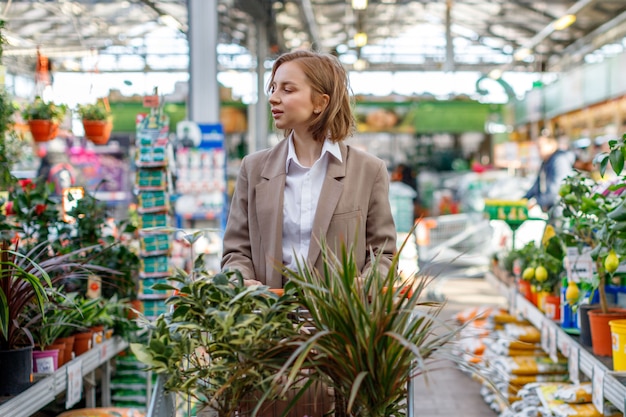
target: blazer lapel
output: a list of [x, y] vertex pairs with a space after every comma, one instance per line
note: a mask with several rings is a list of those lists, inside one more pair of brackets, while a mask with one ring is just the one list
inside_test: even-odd
[[331, 220], [343, 191], [343, 184], [341, 181], [346, 174], [347, 148], [346, 144], [340, 143], [340, 147], [342, 156], [342, 163], [333, 157], [330, 158], [327, 173], [323, 184], [314, 219], [311, 238], [307, 260], [313, 265], [317, 259], [321, 252], [320, 241], [322, 237], [326, 236]]
[[265, 163], [261, 176], [267, 180], [256, 185], [256, 209], [263, 246], [266, 250], [266, 284], [273, 288], [282, 288], [282, 279], [276, 267], [282, 263], [282, 250], [283, 208], [285, 180], [285, 164], [287, 153], [287, 142], [284, 140], [274, 148]]

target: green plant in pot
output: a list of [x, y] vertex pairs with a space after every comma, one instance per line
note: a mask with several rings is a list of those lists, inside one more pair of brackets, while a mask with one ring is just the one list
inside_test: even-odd
[[176, 290], [177, 294], [167, 299], [166, 304], [172, 309], [171, 313], [161, 315], [152, 323], [143, 320], [151, 335], [148, 344], [133, 343], [130, 347], [139, 360], [147, 364], [152, 371], [165, 376], [165, 390], [191, 396], [202, 404], [215, 410], [222, 417], [231, 416], [245, 409], [263, 408], [261, 398], [269, 401], [277, 398], [278, 389], [272, 383], [273, 377], [291, 354], [291, 346], [284, 340], [301, 337], [292, 317], [298, 307], [291, 296], [278, 297], [263, 286], [244, 286], [242, 276], [237, 272], [222, 273], [212, 276], [201, 270], [202, 262], [196, 262], [196, 269], [190, 274], [181, 270], [170, 279], [172, 284], [157, 284], [154, 289]]
[[44, 142], [52, 139], [57, 136], [59, 124], [62, 122], [67, 113], [68, 109], [67, 105], [63, 104], [59, 104], [49, 101], [44, 101], [42, 97], [38, 96], [31, 102], [22, 109], [21, 114], [25, 122], [29, 124], [30, 130], [34, 140], [37, 142]]
[[99, 100], [95, 103], [91, 104], [81, 104], [77, 106], [77, 111], [82, 121], [85, 132], [85, 137], [87, 138], [96, 144], [104, 144], [108, 142], [112, 128], [112, 113], [106, 104], [103, 100]]
[[[599, 183], [589, 178], [583, 173], [579, 173], [566, 179], [560, 190], [565, 226], [560, 232], [567, 247], [579, 247], [579, 254], [588, 251], [594, 265], [594, 271], [592, 277], [579, 284], [568, 282], [568, 291], [575, 288], [569, 286], [577, 285], [581, 290], [575, 292], [570, 299], [570, 303], [576, 307], [582, 303], [587, 303], [595, 290], [599, 296], [599, 309], [588, 311], [591, 328], [591, 336], [594, 354], [605, 356], [612, 356], [610, 329], [608, 325], [608, 320], [626, 317], [626, 310], [621, 310], [611, 306], [607, 298], [606, 286], [612, 283], [616, 271], [621, 257], [626, 256], [626, 216], [619, 213], [626, 208], [626, 196], [623, 192], [623, 179], [620, 175], [624, 163], [623, 140], [620, 141], [610, 141], [611, 151], [600, 158], [600, 170], [603, 175], [609, 163], [618, 176], [616, 181]], [[582, 290], [584, 286], [589, 288], [588, 294]], [[601, 322], [601, 326], [594, 326], [594, 322]], [[581, 294], [574, 298], [575, 293]]]
[[[49, 294], [69, 279], [86, 279], [92, 273], [116, 273], [105, 268], [90, 264], [89, 252], [95, 247], [87, 247], [65, 254], [55, 254], [48, 242], [43, 241], [24, 254], [19, 249], [19, 239], [13, 244], [8, 236], [3, 235], [0, 245], [0, 351], [8, 352], [25, 349], [31, 350], [34, 344], [33, 329], [30, 325], [31, 316], [26, 313], [34, 309], [42, 314], [50, 300]], [[14, 389], [22, 390], [30, 384], [30, 377], [24, 381], [12, 383]], [[12, 381], [12, 378], [0, 374], [0, 381]], [[0, 364], [6, 364], [1, 358]], [[6, 369], [0, 366], [0, 372]], [[7, 388], [0, 386], [0, 391]], [[29, 364], [31, 360], [29, 351]]]
[[370, 270], [362, 277], [359, 273], [352, 248], [344, 248], [340, 254], [335, 256], [322, 241], [322, 252], [325, 267], [323, 271], [317, 271], [304, 264], [295, 271], [287, 271], [289, 281], [284, 290], [295, 289], [298, 302], [310, 315], [305, 325], [314, 329], [310, 338], [295, 341], [296, 350], [279, 375], [291, 378], [301, 371], [300, 362], [314, 369], [313, 375], [335, 390], [339, 394], [335, 409], [336, 415], [381, 416], [405, 415], [408, 381], [426, 372], [436, 359], [455, 359], [449, 344], [457, 335], [461, 328], [455, 324], [447, 323], [437, 318], [444, 304], [423, 299], [429, 278], [415, 277], [415, 282], [403, 282], [396, 269], [402, 247], [395, 256], [389, 273], [381, 274], [377, 266], [380, 259], [375, 259]]

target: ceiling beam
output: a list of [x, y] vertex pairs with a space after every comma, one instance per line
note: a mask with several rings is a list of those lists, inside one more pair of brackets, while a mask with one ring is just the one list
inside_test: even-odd
[[298, 0], [300, 13], [302, 21], [304, 22], [305, 28], [308, 34], [313, 48], [319, 49], [322, 45], [312, 5], [311, 0]]
[[564, 49], [561, 54], [561, 58], [555, 68], [562, 70], [584, 59], [584, 56], [621, 37], [626, 36], [626, 10], [609, 21], [603, 24], [585, 36], [579, 39]]

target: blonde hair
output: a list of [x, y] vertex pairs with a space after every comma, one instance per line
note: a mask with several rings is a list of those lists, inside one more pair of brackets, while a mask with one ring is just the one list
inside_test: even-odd
[[[329, 54], [303, 50], [299, 50], [286, 53], [278, 57], [273, 66], [268, 86], [273, 84], [276, 71], [283, 64], [287, 62], [294, 62], [298, 64], [309, 81], [312, 89], [312, 101], [314, 102], [324, 94], [329, 96], [328, 104], [320, 114], [315, 114], [309, 130], [316, 141], [324, 141], [327, 137], [334, 142], [338, 142], [353, 134], [355, 127], [355, 122], [352, 112], [352, 100], [347, 73], [337, 58]], [[284, 132], [286, 138], [291, 132], [290, 128]]]

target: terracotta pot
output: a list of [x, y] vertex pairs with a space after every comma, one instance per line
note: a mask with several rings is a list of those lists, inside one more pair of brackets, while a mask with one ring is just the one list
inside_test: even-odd
[[45, 142], [55, 138], [58, 134], [58, 123], [54, 123], [49, 120], [32, 120], [28, 121], [29, 128], [34, 141], [37, 142]]
[[99, 145], [103, 145], [107, 143], [110, 137], [112, 129], [112, 121], [87, 120], [83, 119], [82, 123], [85, 131], [85, 137], [90, 140], [95, 144]]
[[626, 319], [626, 309], [622, 308], [609, 308], [607, 313], [602, 313], [602, 309], [591, 310], [588, 312], [589, 316], [593, 354], [600, 356], [612, 356], [612, 339], [609, 321], [621, 319]]
[[75, 356], [79, 356], [87, 351], [92, 348], [92, 343], [93, 331], [89, 330], [84, 332], [74, 334], [75, 339], [74, 343], [74, 347], [73, 349]]
[[547, 318], [554, 321], [560, 321], [560, 297], [552, 294], [550, 294], [545, 297], [544, 302], [544, 312]]
[[523, 280], [519, 280], [518, 283], [518, 292], [528, 300], [532, 299], [531, 298], [531, 285], [529, 281]]
[[64, 342], [60, 342], [56, 339], [54, 342], [45, 348], [46, 350], [50, 349], [54, 349], [58, 350], [57, 361], [57, 368], [62, 366], [66, 363], [65, 358], [65, 352], [67, 348], [66, 344]]
[[[65, 337], [59, 338], [55, 341], [61, 343], [65, 344], [65, 351], [64, 356], [62, 362], [64, 364], [70, 362], [73, 358], [73, 350], [75, 338], [73, 335]], [[63, 365], [58, 365], [61, 366]]]

